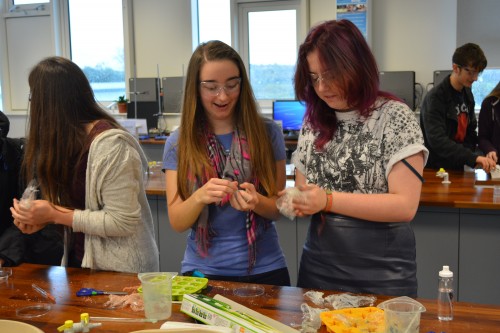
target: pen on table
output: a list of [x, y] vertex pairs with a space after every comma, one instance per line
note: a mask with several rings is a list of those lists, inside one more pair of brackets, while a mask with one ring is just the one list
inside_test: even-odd
[[49, 299], [51, 302], [56, 303], [55, 297], [34, 283], [32, 284], [32, 288], [40, 294], [45, 298]]

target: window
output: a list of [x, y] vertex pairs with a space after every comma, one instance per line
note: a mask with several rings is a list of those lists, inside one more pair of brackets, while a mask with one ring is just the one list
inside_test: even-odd
[[193, 38], [194, 42], [194, 49], [200, 43], [212, 40], [219, 40], [224, 42], [229, 45], [231, 45], [230, 5], [230, 0], [198, 0], [198, 16], [198, 38]]
[[24, 0], [12, 0], [13, 5], [27, 5], [43, 3], [48, 3], [51, 1], [49, 0], [40, 0], [36, 1]]
[[292, 32], [297, 32], [297, 11], [293, 9], [287, 10], [274, 10], [250, 11], [246, 12], [248, 35], [248, 49], [246, 54], [249, 66], [250, 80], [256, 96], [258, 100], [288, 99], [294, 99], [293, 80], [297, 51], [297, 35]]
[[45, 4], [50, 4], [50, 0], [39, 0], [35, 1], [25, 0], [11, 0], [10, 5], [9, 12], [16, 12], [29, 10], [42, 11], [46, 10], [45, 6], [47, 5]]
[[[217, 0], [197, 0], [198, 20], [198, 37], [200, 42], [212, 39], [219, 39], [229, 44], [228, 40], [232, 40], [232, 45], [240, 54], [248, 71], [253, 90], [262, 107], [270, 109], [272, 99], [294, 99], [293, 81], [298, 45], [306, 33], [306, 13], [304, 0], [283, 1]], [[228, 20], [219, 21], [219, 17], [227, 14], [215, 15], [214, 12], [220, 13], [227, 13]], [[234, 23], [229, 20], [232, 15]]]
[[123, 16], [122, 0], [68, 0], [71, 54], [71, 58], [84, 72], [89, 80], [94, 91], [95, 96], [98, 101], [113, 101], [122, 95], [126, 95]]
[[478, 78], [478, 79], [472, 86], [472, 90], [476, 105], [474, 109], [479, 110], [484, 99], [493, 89], [500, 81], [500, 68], [486, 68], [482, 73]]
[[280, 1], [252, 2], [242, 1], [238, 5], [238, 25], [239, 51], [249, 70], [250, 79], [256, 96], [262, 107], [270, 107], [273, 99], [294, 99], [293, 78], [299, 42], [306, 34], [305, 6], [304, 1], [296, 1]]

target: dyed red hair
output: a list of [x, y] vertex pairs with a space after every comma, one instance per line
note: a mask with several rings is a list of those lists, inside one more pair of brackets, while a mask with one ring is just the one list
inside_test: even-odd
[[388, 93], [379, 91], [379, 73], [377, 64], [368, 44], [359, 29], [351, 22], [347, 20], [332, 20], [320, 24], [312, 28], [299, 49], [296, 70], [294, 80], [296, 98], [305, 101], [307, 105], [305, 120], [310, 123], [311, 127], [319, 133], [315, 143], [320, 150], [327, 142], [331, 140], [337, 128], [337, 120], [335, 114], [329, 106], [317, 96], [310, 79], [310, 72], [307, 60], [307, 55], [316, 50], [323, 67], [331, 72], [336, 84], [343, 93], [350, 109], [355, 109], [363, 116], [369, 116], [373, 110], [373, 106], [378, 96], [382, 96], [397, 100], [398, 98]]

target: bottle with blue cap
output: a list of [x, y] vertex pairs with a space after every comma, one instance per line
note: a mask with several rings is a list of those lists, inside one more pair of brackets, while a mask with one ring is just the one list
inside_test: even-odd
[[443, 266], [443, 269], [439, 273], [439, 281], [438, 292], [437, 307], [438, 319], [441, 321], [451, 321], [453, 318], [453, 301], [454, 297], [453, 280], [453, 272], [449, 270], [449, 266]]

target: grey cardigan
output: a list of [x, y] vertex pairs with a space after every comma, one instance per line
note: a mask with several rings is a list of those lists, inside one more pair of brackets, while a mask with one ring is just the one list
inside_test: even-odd
[[[85, 210], [75, 210], [73, 220], [73, 231], [85, 233], [85, 251], [82, 263], [82, 267], [94, 269], [127, 272], [159, 271], [159, 257], [158, 250], [155, 240], [153, 220], [150, 208], [146, 197], [144, 177], [147, 166], [147, 159], [137, 140], [127, 132], [120, 129], [109, 129], [98, 135], [93, 141], [90, 147], [86, 172], [86, 185]], [[68, 250], [65, 242], [65, 258]]]

